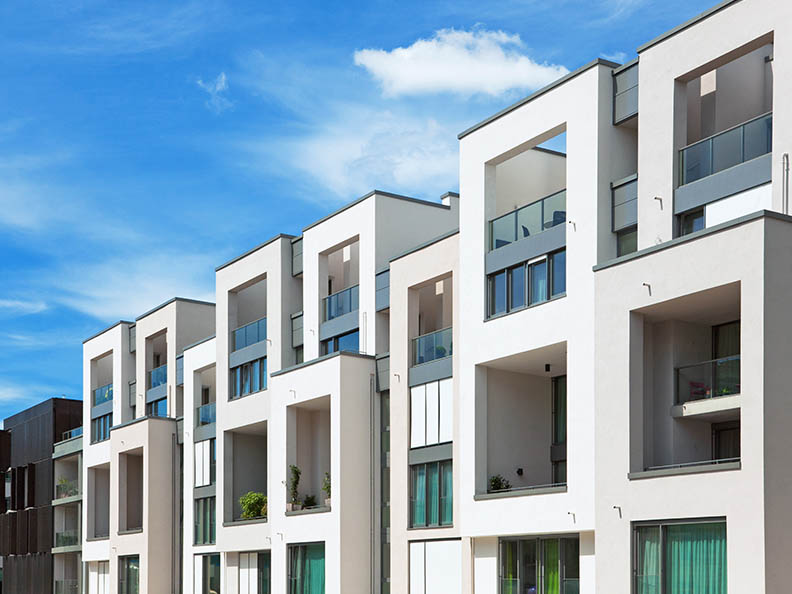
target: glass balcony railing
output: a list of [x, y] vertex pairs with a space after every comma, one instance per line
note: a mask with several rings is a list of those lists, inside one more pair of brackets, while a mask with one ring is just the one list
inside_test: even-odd
[[561, 191], [551, 195], [490, 221], [490, 251], [539, 233], [566, 222], [566, 189]]
[[678, 405], [686, 402], [736, 394], [740, 394], [740, 355], [732, 356], [680, 367], [676, 369], [676, 384], [677, 388], [676, 401]]
[[452, 355], [452, 328], [448, 327], [413, 339], [413, 365], [418, 365], [447, 357]]
[[57, 482], [55, 488], [55, 499], [61, 499], [75, 496], [79, 494], [78, 480], [72, 480], [61, 478]]
[[61, 441], [66, 441], [75, 437], [81, 436], [83, 434], [83, 430], [82, 426], [71, 429], [71, 430], [63, 432]]
[[699, 141], [680, 150], [680, 185], [685, 185], [768, 153], [772, 151], [772, 113], [768, 113], [703, 140]]
[[79, 529], [72, 529], [68, 530], [63, 530], [55, 533], [55, 547], [75, 546], [80, 544], [80, 534]]
[[216, 422], [216, 402], [212, 402], [198, 407], [197, 410], [196, 421], [198, 427], [214, 423]]
[[79, 581], [76, 579], [63, 579], [61, 580], [55, 580], [55, 585], [54, 594], [79, 594]]
[[112, 401], [113, 397], [113, 384], [111, 383], [104, 386], [98, 388], [93, 391], [93, 406], [97, 406], [105, 402]]
[[324, 298], [323, 303], [324, 321], [328, 321], [359, 309], [359, 285], [354, 285]]
[[167, 381], [167, 363], [149, 371], [148, 373], [149, 389], [155, 388], [166, 383]]
[[233, 351], [264, 341], [267, 337], [267, 318], [265, 317], [240, 327], [233, 331]]

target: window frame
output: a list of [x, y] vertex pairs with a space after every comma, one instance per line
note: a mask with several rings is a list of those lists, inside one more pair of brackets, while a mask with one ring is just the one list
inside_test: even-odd
[[[408, 502], [408, 530], [415, 530], [453, 527], [453, 459], [445, 459], [409, 465]], [[414, 474], [420, 466], [424, 468], [424, 490], [423, 494], [424, 510], [424, 524], [415, 524], [414, 517], [414, 502], [418, 501], [413, 497]], [[437, 467], [438, 484], [437, 507], [436, 513], [437, 523], [429, 523], [429, 490], [428, 469], [431, 464]], [[443, 487], [443, 469], [445, 465], [451, 465], [451, 519], [443, 524], [442, 509], [442, 502], [445, 497]]]
[[[562, 252], [566, 256], [566, 246], [545, 254], [499, 270], [486, 275], [486, 320], [498, 318], [519, 311], [539, 306], [543, 304], [566, 296], [566, 267], [566, 258], [564, 264], [564, 291], [555, 294], [553, 292], [556, 270], [554, 258]], [[533, 276], [533, 267], [543, 263], [545, 267], [545, 298], [531, 302], [531, 291]], [[523, 304], [515, 307], [511, 303], [513, 291], [513, 270], [523, 267]], [[496, 302], [495, 295], [495, 285], [500, 274], [504, 276], [504, 294], [503, 298], [504, 306], [503, 311], [496, 312], [494, 306]]]
[[[193, 510], [194, 514], [193, 523], [193, 546], [199, 546], [212, 545], [216, 543], [217, 514], [216, 505], [216, 496], [213, 495], [208, 497], [194, 498]], [[199, 534], [203, 534], [203, 538], [199, 539]]]
[[[100, 443], [109, 439], [110, 437], [110, 431], [113, 426], [113, 412], [91, 419], [91, 444]], [[102, 429], [98, 432], [97, 428]], [[98, 434], [101, 438], [97, 438]]]
[[[535, 549], [536, 585], [538, 594], [545, 594], [544, 576], [542, 571], [544, 560], [544, 543], [555, 541], [558, 547], [558, 573], [560, 592], [564, 594], [567, 579], [577, 580], [579, 585], [580, 579], [580, 535], [554, 535], [534, 535], [499, 537], [498, 542], [497, 565], [497, 593], [501, 594], [503, 581], [503, 543], [518, 543], [516, 555], [517, 563], [517, 591], [522, 591], [522, 573], [523, 543], [528, 542], [534, 543]], [[564, 541], [576, 541], [578, 546], [578, 577], [567, 578], [564, 549]]]
[[[229, 369], [229, 401], [235, 401], [248, 396], [264, 391], [268, 389], [268, 367], [267, 356], [240, 364]], [[258, 389], [253, 390], [252, 377], [253, 377], [252, 370], [253, 366], [258, 366]], [[244, 379], [246, 375], [249, 388], [249, 392], [244, 392]], [[239, 393], [237, 393], [237, 387], [239, 387]]]

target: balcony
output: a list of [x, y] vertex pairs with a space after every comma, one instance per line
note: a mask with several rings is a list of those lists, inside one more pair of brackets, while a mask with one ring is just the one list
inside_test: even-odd
[[165, 364], [160, 366], [149, 371], [148, 374], [149, 390], [160, 386], [166, 384], [167, 380], [167, 364]]
[[413, 366], [422, 364], [452, 356], [452, 328], [448, 327], [413, 339]]
[[65, 529], [67, 530], [62, 530], [55, 533], [55, 548], [77, 546], [80, 544], [80, 533], [79, 529]]
[[215, 423], [216, 421], [216, 402], [212, 402], [198, 407], [196, 413], [196, 426], [199, 427]]
[[63, 432], [61, 441], [66, 441], [79, 436], [83, 436], [83, 430], [82, 426], [74, 428], [68, 431]]
[[740, 354], [728, 357], [721, 358], [676, 368], [676, 404], [683, 404], [687, 402], [733, 395], [740, 393]]
[[97, 406], [106, 402], [112, 401], [113, 397], [113, 384], [111, 383], [98, 388], [93, 391], [93, 406]]
[[71, 480], [61, 477], [58, 481], [55, 487], [55, 500], [78, 496], [79, 492], [79, 482], [75, 479]]
[[324, 298], [323, 302], [324, 322], [329, 321], [359, 309], [359, 285], [354, 285]]
[[680, 149], [680, 186], [686, 185], [766, 154], [772, 152], [772, 112], [771, 112]]
[[54, 594], [79, 594], [79, 581], [76, 579], [63, 579], [59, 580], [55, 580], [55, 585]]
[[233, 330], [233, 344], [232, 351], [236, 351], [263, 341], [267, 339], [267, 318], [264, 317]]
[[490, 221], [490, 251], [495, 250], [525, 238], [536, 235], [554, 227], [566, 223], [566, 189], [561, 191], [551, 195]]

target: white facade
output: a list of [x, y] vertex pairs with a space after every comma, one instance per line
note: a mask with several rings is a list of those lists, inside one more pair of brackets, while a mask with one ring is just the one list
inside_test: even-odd
[[[433, 203], [375, 191], [293, 235], [278, 236], [216, 269], [216, 306], [178, 299], [86, 341], [84, 349], [83, 558], [89, 592], [117, 592], [131, 554], [138, 557], [141, 592], [228, 593], [291, 592], [441, 594], [648, 592], [785, 592], [791, 493], [784, 457], [790, 446], [785, 399], [791, 260], [788, 153], [792, 151], [792, 126], [785, 107], [792, 56], [792, 6], [770, 0], [731, 0], [638, 49], [639, 58], [623, 66], [599, 59], [460, 134], [460, 192]], [[105, 440], [94, 439], [96, 419], [112, 410], [114, 423]], [[699, 550], [682, 569], [668, 552], [671, 546]], [[689, 577], [686, 570], [707, 567], [706, 577]]]

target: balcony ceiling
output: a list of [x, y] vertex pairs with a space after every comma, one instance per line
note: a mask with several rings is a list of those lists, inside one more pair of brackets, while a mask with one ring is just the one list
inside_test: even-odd
[[694, 293], [635, 310], [645, 316], [646, 321], [653, 323], [669, 320], [675, 320], [698, 324], [714, 325], [740, 319], [740, 281]]

